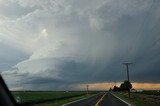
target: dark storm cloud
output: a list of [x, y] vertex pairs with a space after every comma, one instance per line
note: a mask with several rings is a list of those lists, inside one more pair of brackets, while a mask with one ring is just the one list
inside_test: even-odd
[[[131, 82], [152, 82], [150, 83], [160, 82], [160, 65], [159, 67], [160, 59], [160, 14], [159, 16], [160, 8], [160, 1], [156, 0], [136, 0], [134, 1], [130, 0], [116, 1], [118, 0], [97, 1], [95, 0], [91, 2], [72, 1], [60, 2], [60, 6], [55, 7], [50, 5], [42, 10], [38, 10], [23, 19], [19, 22], [23, 22], [26, 18], [26, 22], [33, 23], [37, 32], [40, 26], [41, 31], [36, 33], [41, 36], [34, 36], [28, 42], [32, 54], [29, 59], [18, 63], [15, 67], [16, 69], [3, 72], [3, 73], [12, 89], [17, 87], [15, 85], [22, 89], [50, 89], [54, 90], [63, 89], [73, 89], [72, 85], [76, 84], [121, 81], [126, 80], [126, 67], [121, 64], [124, 62], [130, 62], [134, 63], [130, 67]], [[8, 81], [14, 78], [17, 83], [10, 81]], [[43, 7], [47, 6], [42, 3]], [[24, 24], [28, 26], [28, 23]]]
[[22, 51], [17, 49], [18, 48], [12, 48], [9, 46], [0, 42], [0, 51], [1, 49], [0, 56], [0, 72], [7, 70], [8, 70], [12, 69], [14, 65], [15, 65], [19, 62], [24, 60], [29, 57], [29, 55]]
[[[138, 13], [135, 15], [128, 15], [126, 14], [121, 16], [116, 22], [112, 23], [111, 27], [106, 26], [103, 30], [107, 30], [111, 31], [112, 35], [113, 36], [117, 39], [118, 45], [117, 49], [117, 53], [113, 54], [114, 56], [113, 60], [114, 62], [111, 61], [109, 66], [104, 69], [109, 71], [104, 71], [99, 75], [101, 79], [106, 80], [112, 79], [113, 80], [120, 80], [124, 79], [121, 75], [122, 72], [125, 73], [121, 67], [121, 63], [128, 61], [133, 62], [133, 66], [131, 71], [132, 81], [141, 82], [159, 82], [160, 80], [159, 78], [160, 72], [158, 71], [160, 68], [158, 64], [160, 59], [159, 53], [160, 53], [159, 47], [159, 38], [160, 30], [159, 32], [160, 23], [159, 18], [157, 21], [157, 11], [159, 11], [158, 6], [159, 3], [153, 2], [152, 3], [147, 9], [142, 12]], [[105, 9], [101, 9], [104, 10], [105, 12]]]

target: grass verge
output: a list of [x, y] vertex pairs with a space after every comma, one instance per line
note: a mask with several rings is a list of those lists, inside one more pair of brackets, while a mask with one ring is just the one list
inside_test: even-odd
[[128, 94], [127, 92], [115, 92], [112, 94], [114, 94], [127, 102], [133, 106], [159, 106], [160, 104], [160, 97], [159, 96], [155, 96], [147, 95], [143, 94], [131, 93], [131, 97], [129, 99]]

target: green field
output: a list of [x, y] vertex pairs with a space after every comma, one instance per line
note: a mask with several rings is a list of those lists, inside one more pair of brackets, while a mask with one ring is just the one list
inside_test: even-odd
[[[42, 91], [44, 92], [40, 91], [16, 91], [12, 92], [12, 93], [17, 102], [22, 105], [32, 105], [48, 102], [52, 102], [56, 101], [63, 100], [63, 101], [68, 99], [71, 98], [74, 100], [73, 98], [81, 97], [85, 97], [86, 96], [86, 92], [79, 92], [81, 91], [73, 92], [74, 91], [70, 92], [63, 92], [65, 91], [57, 92], [46, 92]], [[90, 94], [94, 94], [97, 92], [90, 92]]]

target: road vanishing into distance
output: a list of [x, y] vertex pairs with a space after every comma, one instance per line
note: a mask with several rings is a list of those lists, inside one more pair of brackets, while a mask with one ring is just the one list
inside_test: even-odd
[[131, 106], [125, 102], [126, 101], [121, 100], [112, 94], [108, 92], [109, 93], [105, 92], [107, 93], [100, 93], [94, 96], [81, 100], [69, 103], [65, 105], [62, 106]]
[[130, 105], [121, 100], [113, 95], [114, 94], [108, 93], [104, 96], [104, 97], [102, 101], [103, 102], [100, 102], [99, 106], [130, 106]]

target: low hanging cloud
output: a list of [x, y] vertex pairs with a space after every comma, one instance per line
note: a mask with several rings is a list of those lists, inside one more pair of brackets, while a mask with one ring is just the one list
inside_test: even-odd
[[[16, 10], [23, 7], [22, 14], [15, 13], [13, 18], [12, 14], [0, 14], [0, 36], [0, 44], [6, 45], [4, 48], [9, 48], [10, 52], [15, 52], [15, 55], [11, 55], [13, 62], [8, 64], [1, 72], [10, 89], [21, 89], [44, 90], [54, 90], [79, 89], [72, 85], [91, 83], [110, 82], [117, 81], [122, 81], [126, 79], [125, 67], [121, 65], [124, 62], [133, 62], [130, 68], [131, 81], [136, 82], [152, 82], [150, 83], [160, 82], [159, 76], [160, 72], [159, 71], [160, 67], [158, 64], [160, 61], [160, 43], [159, 38], [160, 16], [159, 14], [160, 10], [159, 6], [160, 2], [157, 0], [124, 0], [120, 1], [114, 0], [97, 0], [89, 1], [83, 0], [79, 1], [71, 0], [46, 0], [45, 2], [41, 1], [25, 0], [27, 1], [15, 0], [17, 1], [8, 0], [5, 4], [9, 3]], [[0, 55], [0, 58], [4, 57], [8, 60], [8, 54], [4, 55]], [[13, 10], [4, 10], [2, 13], [15, 11]], [[1, 64], [5, 60], [0, 60]], [[0, 50], [3, 50], [2, 46]]]

